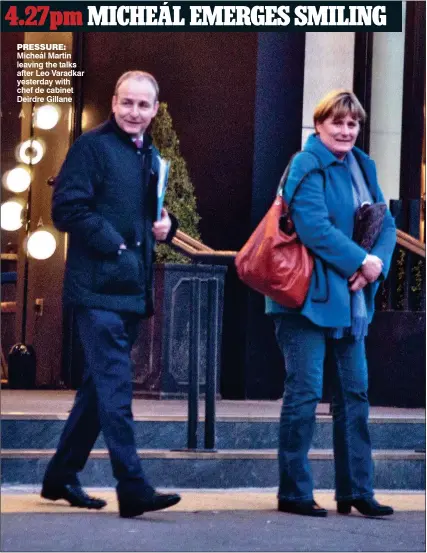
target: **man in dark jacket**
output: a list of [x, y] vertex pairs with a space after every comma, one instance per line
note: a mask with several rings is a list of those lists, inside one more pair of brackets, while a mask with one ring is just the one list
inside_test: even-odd
[[107, 122], [79, 137], [72, 146], [58, 176], [53, 197], [52, 218], [57, 229], [70, 233], [64, 285], [64, 304], [72, 306], [84, 354], [85, 365], [82, 384], [62, 434], [57, 451], [48, 466], [43, 482], [42, 497], [53, 500], [65, 499], [73, 506], [101, 509], [106, 503], [102, 500], [88, 496], [81, 488], [77, 475], [83, 468], [101, 429], [108, 448], [117, 488], [120, 516], [129, 517], [175, 505], [181, 498], [176, 494], [160, 494], [149, 484], [143, 473], [136, 448], [131, 407], [132, 395], [132, 372], [130, 354], [140, 317], [152, 315], [152, 265], [155, 240], [170, 241], [176, 231], [177, 221], [163, 209], [160, 220], [156, 222], [158, 153], [151, 143], [151, 138], [145, 131], [158, 111], [158, 84], [151, 74], [133, 70], [121, 76], [117, 83], [112, 101], [112, 116]]

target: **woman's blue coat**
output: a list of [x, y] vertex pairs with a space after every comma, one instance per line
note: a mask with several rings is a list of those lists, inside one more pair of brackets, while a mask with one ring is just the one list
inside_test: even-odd
[[[314, 269], [307, 298], [301, 309], [293, 309], [284, 307], [266, 297], [266, 310], [267, 314], [290, 313], [301, 313], [317, 325], [324, 327], [347, 327], [351, 325], [350, 296], [348, 280], [360, 267], [367, 253], [351, 239], [353, 233], [354, 215], [354, 207], [351, 175], [346, 163], [337, 159], [316, 135], [311, 135], [302, 152], [296, 155], [292, 163], [284, 192], [284, 198], [290, 207], [290, 211], [298, 236], [314, 255]], [[382, 259], [384, 265], [380, 280], [387, 276], [396, 240], [396, 230], [393, 217], [387, 209], [382, 230], [371, 253]], [[385, 202], [378, 184], [375, 163], [362, 151], [354, 146], [353, 152], [361, 168], [372, 196], [375, 202]], [[364, 288], [369, 323], [372, 319], [374, 310], [374, 299], [378, 286], [378, 281]], [[304, 181], [303, 176], [320, 165], [323, 170], [311, 173]]]

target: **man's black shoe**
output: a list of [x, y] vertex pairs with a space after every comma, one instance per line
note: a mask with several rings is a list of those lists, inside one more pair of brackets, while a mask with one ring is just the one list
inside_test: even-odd
[[119, 511], [120, 517], [127, 518], [138, 516], [146, 512], [161, 510], [172, 506], [178, 503], [182, 498], [177, 494], [163, 494], [155, 491], [152, 496], [148, 498], [128, 497], [123, 496], [118, 498], [119, 504]]
[[107, 505], [106, 501], [98, 498], [91, 497], [84, 492], [80, 485], [73, 484], [53, 485], [44, 482], [41, 493], [41, 497], [51, 500], [64, 499], [69, 502], [71, 506], [90, 509], [101, 509]]
[[308, 501], [299, 501], [279, 500], [278, 505], [278, 510], [282, 512], [317, 517], [326, 517], [328, 513], [327, 510], [319, 506], [314, 500]]

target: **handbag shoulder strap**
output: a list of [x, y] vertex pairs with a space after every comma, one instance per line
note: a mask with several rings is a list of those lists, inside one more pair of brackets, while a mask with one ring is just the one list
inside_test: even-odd
[[303, 175], [297, 184], [294, 193], [295, 193], [298, 188], [305, 178], [311, 174], [316, 172], [320, 172], [324, 177], [324, 169], [320, 159], [315, 153], [306, 151], [297, 151], [291, 158], [280, 180], [279, 185], [277, 192], [277, 195], [283, 196], [284, 190], [294, 158], [301, 152], [312, 155], [318, 161], [318, 166], [311, 169]]
[[293, 154], [286, 167], [279, 182], [278, 190], [277, 191], [277, 195], [278, 195], [282, 196], [283, 194], [284, 189], [290, 170], [292, 163], [294, 159], [301, 151], [299, 151], [294, 154]]

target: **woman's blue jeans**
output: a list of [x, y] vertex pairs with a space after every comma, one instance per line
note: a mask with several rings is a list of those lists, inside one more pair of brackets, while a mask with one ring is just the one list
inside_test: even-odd
[[316, 407], [322, 396], [324, 363], [327, 341], [333, 354], [334, 366], [332, 380], [333, 446], [334, 447], [336, 500], [346, 500], [373, 497], [373, 465], [368, 424], [369, 405], [367, 396], [368, 380], [364, 340], [357, 341], [352, 338], [332, 339], [326, 337], [325, 329], [314, 324], [302, 315], [275, 315], [276, 337], [285, 359], [286, 371], [285, 389], [280, 421], [279, 458], [280, 482], [278, 495], [279, 499], [304, 501], [313, 499], [313, 483], [308, 456], [315, 426]]

